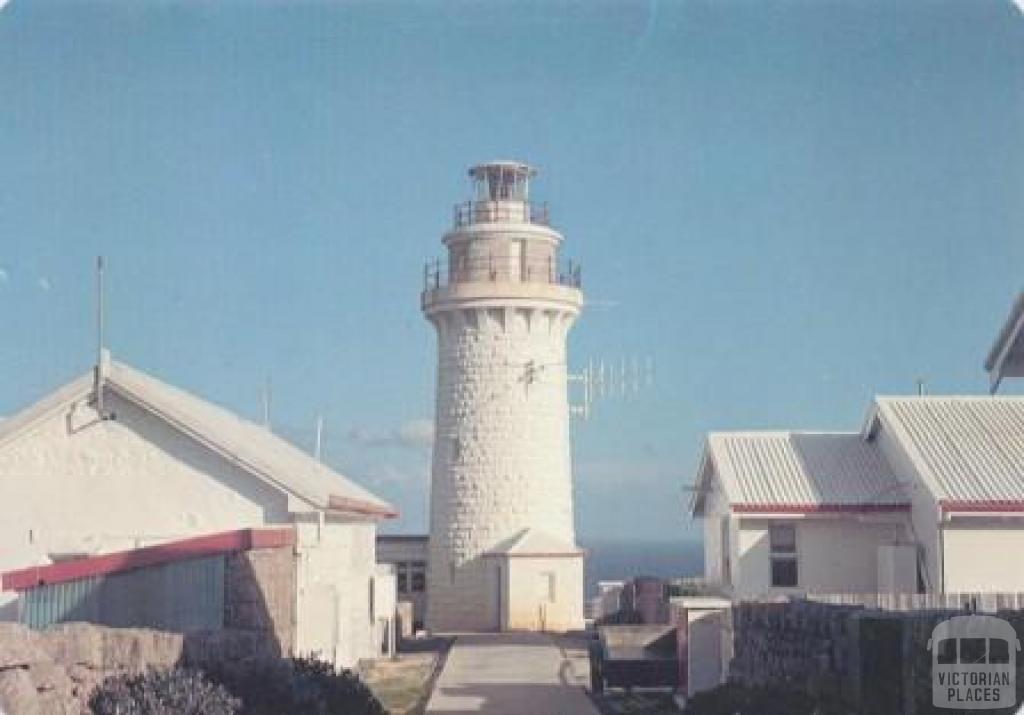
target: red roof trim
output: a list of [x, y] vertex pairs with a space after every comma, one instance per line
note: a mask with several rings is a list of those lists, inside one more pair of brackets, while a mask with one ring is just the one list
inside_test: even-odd
[[1024, 500], [979, 500], [975, 501], [957, 500], [940, 500], [940, 508], [945, 512], [991, 513], [996, 512], [1024, 512]]
[[390, 519], [398, 517], [399, 513], [395, 510], [390, 508], [386, 508], [364, 500], [334, 495], [330, 495], [328, 501], [328, 509], [357, 514]]
[[521, 557], [542, 558], [575, 558], [584, 557], [588, 554], [587, 550], [581, 549], [576, 551], [564, 552], [487, 552], [483, 554], [484, 557], [493, 558], [517, 558]]
[[155, 545], [138, 549], [107, 554], [48, 565], [31, 567], [7, 572], [0, 577], [0, 590], [23, 590], [46, 584], [53, 584], [110, 574], [182, 560], [235, 552], [295, 545], [295, 534], [292, 527], [263, 529], [244, 529], [207, 535]]
[[816, 514], [839, 513], [869, 513], [910, 512], [910, 505], [905, 503], [885, 504], [870, 503], [865, 504], [748, 504], [735, 504], [731, 506], [733, 512], [752, 514]]

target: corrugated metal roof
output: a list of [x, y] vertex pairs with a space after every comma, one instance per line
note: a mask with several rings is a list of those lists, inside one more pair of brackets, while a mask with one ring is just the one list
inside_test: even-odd
[[[317, 508], [377, 516], [396, 516], [394, 507], [316, 460], [267, 428], [247, 421], [224, 409], [121, 363], [110, 360], [106, 365], [105, 388], [132, 402], [237, 464], [248, 472], [307, 502]], [[92, 371], [60, 388], [25, 410], [0, 424], [0, 445], [18, 435], [46, 416], [90, 395], [93, 390]]]
[[894, 434], [907, 451], [926, 484], [938, 500], [955, 502], [1000, 504], [1024, 501], [1024, 398], [975, 396], [960, 397], [929, 396], [925, 397], [880, 397], [876, 399], [878, 417]]
[[708, 435], [707, 453], [722, 483], [726, 498], [734, 509], [775, 511], [785, 507], [817, 511], [904, 506], [908, 503], [903, 489], [884, 458], [875, 447], [856, 433], [746, 432], [742, 433], [712, 433]]

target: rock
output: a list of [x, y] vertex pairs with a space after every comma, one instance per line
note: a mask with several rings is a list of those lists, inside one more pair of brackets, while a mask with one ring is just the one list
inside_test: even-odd
[[38, 704], [40, 713], [47, 715], [80, 715], [83, 711], [88, 713], [87, 706], [72, 695], [67, 695], [54, 691], [38, 694]]
[[67, 623], [57, 625], [40, 632], [39, 641], [41, 648], [55, 662], [66, 667], [76, 664], [81, 664], [97, 668], [102, 667], [104, 653], [102, 627], [86, 623]]
[[26, 670], [21, 668], [10, 668], [0, 672], [0, 711], [9, 715], [43, 715], [36, 690]]
[[47, 654], [38, 646], [38, 634], [25, 626], [17, 623], [5, 622], [0, 622], [0, 669], [25, 666], [30, 664], [47, 660]]
[[72, 682], [63, 666], [56, 664], [52, 660], [33, 664], [26, 670], [36, 690], [45, 691], [57, 690], [70, 693], [72, 686]]

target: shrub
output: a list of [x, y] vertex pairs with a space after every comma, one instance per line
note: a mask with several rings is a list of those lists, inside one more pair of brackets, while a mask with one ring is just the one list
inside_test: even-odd
[[386, 715], [386, 711], [371, 691], [352, 671], [344, 670], [336, 673], [330, 664], [313, 658], [299, 658], [287, 660], [266, 661], [243, 668], [230, 668], [211, 674], [242, 701], [242, 714], [247, 715], [291, 715], [296, 712], [305, 715]]
[[232, 697], [226, 689], [207, 680], [200, 671], [176, 668], [171, 670], [150, 670], [144, 674], [112, 676], [103, 681], [90, 696], [89, 705], [94, 715], [232, 715], [239, 712], [239, 701]]

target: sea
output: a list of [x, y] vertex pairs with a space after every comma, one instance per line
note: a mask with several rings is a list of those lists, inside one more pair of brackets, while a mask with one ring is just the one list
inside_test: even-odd
[[700, 576], [703, 572], [703, 545], [698, 541], [610, 541], [581, 539], [581, 545], [588, 550], [585, 566], [585, 584], [587, 598], [597, 594], [598, 581], [625, 580], [638, 576], [650, 576], [668, 579]]

